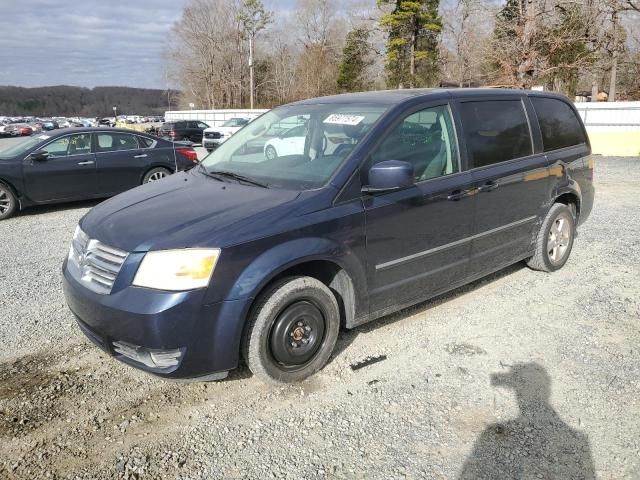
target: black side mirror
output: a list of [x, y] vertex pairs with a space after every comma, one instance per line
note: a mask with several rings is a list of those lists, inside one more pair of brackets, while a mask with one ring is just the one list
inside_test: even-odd
[[368, 184], [362, 188], [363, 192], [371, 193], [398, 190], [410, 186], [414, 184], [414, 169], [412, 164], [408, 162], [395, 160], [388, 160], [376, 164], [371, 167], [368, 174]]
[[42, 150], [32, 152], [29, 156], [29, 158], [34, 161], [45, 161], [48, 159], [49, 155], [48, 151]]

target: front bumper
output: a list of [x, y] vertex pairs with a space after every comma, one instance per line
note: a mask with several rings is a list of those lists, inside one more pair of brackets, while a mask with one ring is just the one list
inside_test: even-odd
[[[129, 286], [109, 295], [95, 293], [86, 288], [68, 273], [65, 262], [63, 274], [63, 287], [67, 304], [76, 317], [81, 329], [89, 339], [107, 353], [132, 366], [166, 378], [184, 379], [215, 378], [237, 366], [239, 355], [239, 347], [245, 316], [251, 300], [224, 301], [209, 305], [202, 305], [204, 290], [185, 292], [167, 292]], [[154, 351], [159, 352], [181, 350], [178, 366], [157, 368], [135, 360], [118, 352], [122, 343], [139, 347], [144, 352]]]

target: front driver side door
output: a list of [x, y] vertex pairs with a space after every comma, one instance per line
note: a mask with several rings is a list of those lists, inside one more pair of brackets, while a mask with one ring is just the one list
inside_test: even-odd
[[48, 159], [40, 161], [35, 161], [28, 157], [24, 161], [24, 173], [26, 188], [29, 197], [34, 201], [39, 202], [80, 199], [95, 196], [98, 192], [98, 186], [96, 180], [96, 167], [95, 158], [91, 146], [91, 133], [78, 133], [64, 136], [56, 139], [41, 148], [49, 153]]
[[472, 189], [472, 178], [469, 173], [461, 172], [460, 159], [453, 120], [449, 104], [426, 107], [410, 114], [388, 132], [374, 151], [367, 167], [384, 160], [401, 160], [413, 164], [416, 183], [412, 187], [390, 192], [363, 196], [366, 219], [367, 255], [371, 314], [378, 316], [437, 294], [448, 289], [465, 278], [469, 258], [474, 219], [475, 196]]

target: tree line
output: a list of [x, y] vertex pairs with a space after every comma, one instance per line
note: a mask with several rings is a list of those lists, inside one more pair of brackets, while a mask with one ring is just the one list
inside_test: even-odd
[[269, 107], [305, 98], [344, 92], [378, 89], [447, 86], [500, 86], [522, 88], [541, 86], [570, 96], [606, 93], [615, 99], [640, 99], [640, 0], [382, 0], [296, 0], [293, 12], [269, 12], [261, 0], [189, 0], [173, 29], [168, 50], [167, 73], [181, 88], [180, 103], [183, 108], [192, 102], [198, 108], [243, 108], [251, 105]]
[[170, 103], [177, 107], [178, 92], [170, 90], [147, 89], [124, 87], [96, 87], [92, 89], [72, 86], [57, 86], [30, 88], [7, 86], [0, 86], [0, 115], [15, 116], [67, 116], [100, 117], [113, 116], [113, 106], [117, 106], [117, 114], [162, 115], [167, 109], [171, 109]]

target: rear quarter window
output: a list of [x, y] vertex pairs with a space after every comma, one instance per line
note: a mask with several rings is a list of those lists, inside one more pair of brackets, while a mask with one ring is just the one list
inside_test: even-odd
[[548, 151], [582, 144], [586, 143], [586, 139], [582, 127], [581, 123], [573, 109], [566, 103], [559, 99], [539, 97], [531, 97], [531, 101], [534, 107], [540, 125], [543, 141], [544, 151]]
[[462, 102], [460, 108], [465, 140], [472, 168], [477, 168], [531, 155], [533, 151], [532, 142], [527, 117], [521, 100], [516, 99], [512, 100], [494, 100]]

